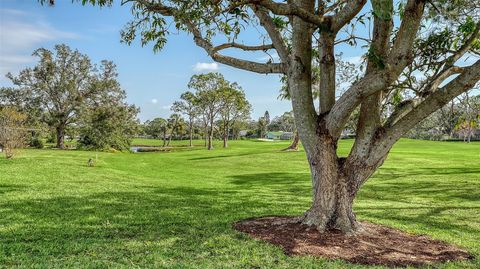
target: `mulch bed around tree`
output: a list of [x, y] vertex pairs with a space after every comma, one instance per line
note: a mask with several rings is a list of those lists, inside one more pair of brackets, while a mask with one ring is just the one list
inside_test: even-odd
[[263, 240], [282, 247], [287, 255], [307, 255], [320, 256], [332, 259], [341, 259], [353, 263], [372, 265], [383, 265], [391, 267], [415, 266], [457, 260], [474, 259], [471, 255], [459, 248], [441, 241], [432, 239], [426, 236], [409, 234], [393, 228], [367, 222], [361, 222], [365, 231], [355, 236], [342, 235], [339, 231], [333, 230], [321, 234], [315, 229], [299, 223], [286, 223], [292, 217], [263, 217], [239, 221], [233, 225], [236, 230], [246, 233], [255, 238]]

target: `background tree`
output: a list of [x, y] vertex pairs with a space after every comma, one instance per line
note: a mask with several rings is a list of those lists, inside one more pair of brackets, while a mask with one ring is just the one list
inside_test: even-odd
[[480, 96], [471, 97], [468, 92], [463, 94], [458, 98], [460, 100], [460, 104], [461, 115], [455, 128], [463, 138], [464, 142], [470, 143], [472, 137], [475, 133], [479, 126], [480, 120]]
[[146, 122], [145, 125], [145, 133], [155, 139], [162, 137], [163, 141], [163, 147], [167, 146], [166, 145], [168, 128], [168, 121], [162, 118], [156, 118], [154, 119]]
[[188, 118], [189, 143], [189, 147], [193, 147], [193, 132], [194, 122], [199, 112], [198, 105], [198, 100], [194, 93], [188, 91], [184, 93], [183, 92], [180, 98], [182, 100], [174, 102], [172, 109], [175, 113], [181, 113], [187, 116]]
[[456, 108], [456, 104], [454, 100], [453, 100], [437, 111], [433, 113], [430, 117], [433, 117], [436, 121], [444, 134], [451, 138], [454, 134], [454, 130], [457, 123], [461, 115], [461, 112]]
[[130, 149], [132, 137], [136, 134], [138, 126], [137, 115], [139, 111], [134, 105], [130, 105], [123, 103], [110, 103], [110, 104], [97, 107], [87, 110], [82, 116], [82, 123], [79, 132], [80, 137], [78, 143], [79, 147], [87, 149], [104, 150], [113, 149], [123, 151], [127, 151]]
[[267, 119], [266, 121], [265, 117], [260, 117], [257, 122], [256, 130], [258, 137], [263, 138], [265, 138], [267, 134], [268, 126]]
[[214, 124], [220, 112], [222, 105], [221, 90], [228, 87], [228, 83], [220, 73], [209, 73], [207, 74], [201, 74], [192, 76], [188, 86], [191, 89], [196, 90], [196, 95], [198, 99], [198, 107], [201, 112], [206, 129], [207, 139], [207, 150], [213, 150], [213, 139], [215, 124]]
[[295, 121], [293, 111], [289, 111], [291, 112], [286, 112], [280, 116], [273, 119], [270, 125], [275, 125], [277, 130], [280, 130], [286, 132], [292, 132], [293, 134], [292, 143], [285, 149], [283, 150], [287, 151], [292, 150], [292, 151], [296, 151], [298, 150], [299, 138], [297, 130], [295, 125]]
[[221, 101], [221, 105], [219, 114], [221, 121], [221, 128], [220, 128], [223, 138], [223, 146], [224, 148], [228, 147], [228, 141], [232, 125], [237, 121], [244, 120], [248, 119], [250, 116], [251, 106], [245, 96], [245, 94], [241, 88], [239, 87], [237, 83], [230, 83], [227, 87], [221, 89], [220, 93]]
[[[171, 19], [176, 22], [175, 27], [191, 34], [196, 44], [203, 49], [215, 61], [241, 69], [264, 74], [269, 73], [286, 75], [297, 127], [311, 170], [313, 191], [312, 207], [296, 220], [316, 228], [321, 232], [333, 227], [347, 233], [355, 233], [360, 227], [353, 212], [353, 202], [359, 189], [383, 163], [394, 144], [406, 133], [418, 123], [462, 93], [472, 88], [480, 78], [480, 60], [476, 59], [473, 63], [460, 66], [457, 61], [466, 55], [476, 57], [480, 46], [478, 35], [480, 28], [480, 8], [475, 1], [430, 1], [408, 0], [394, 6], [393, 0], [371, 0], [371, 5], [366, 6], [366, 0], [345, 0], [331, 1], [297, 0], [282, 2], [268, 0], [226, 1], [186, 1], [176, 0], [156, 2], [141, 0], [132, 0], [134, 17], [123, 33], [123, 40], [130, 44], [139, 32], [143, 43], [154, 42], [154, 49], [159, 50], [165, 45]], [[364, 74], [345, 89], [337, 99], [335, 47], [347, 44], [356, 46], [361, 40], [365, 40], [367, 66]], [[352, 113], [360, 106], [355, 142], [347, 158], [337, 156], [337, 143]], [[226, 49], [266, 52], [273, 49], [280, 56], [278, 61], [257, 62], [227, 55], [222, 52]], [[382, 113], [381, 105], [390, 92], [398, 90], [413, 92], [401, 106], [397, 106], [388, 116]], [[316, 56], [319, 60], [319, 112], [316, 111], [312, 91], [312, 60]], [[238, 36], [245, 28], [262, 26], [262, 31], [258, 31], [260, 44], [242, 44]], [[372, 28], [363, 28], [356, 23], [368, 19], [372, 22]], [[112, 0], [91, 0], [87, 2], [103, 5], [111, 4]], [[421, 74], [422, 78], [413, 83], [410, 74]], [[214, 45], [213, 40], [228, 40], [225, 44]], [[318, 53], [312, 53], [313, 46], [318, 48]]]
[[24, 146], [26, 141], [27, 130], [25, 124], [27, 116], [19, 112], [15, 108], [9, 107], [0, 107], [0, 147], [5, 153], [7, 159], [13, 158], [16, 149]]
[[269, 112], [267, 111], [266, 110], [263, 117], [267, 125], [270, 124], [271, 121]]
[[116, 65], [109, 61], [101, 61], [98, 72], [90, 76], [90, 87], [95, 88], [89, 94], [89, 98], [78, 104], [77, 112], [80, 116], [79, 123], [78, 121], [80, 138], [78, 142], [79, 146], [87, 149], [104, 150], [108, 150], [112, 148], [118, 150], [129, 150], [133, 136], [137, 134], [139, 125], [137, 118], [139, 111], [137, 107], [126, 103], [126, 92], [122, 89], [120, 84], [117, 79]]
[[185, 129], [185, 122], [181, 115], [176, 113], [175, 113], [171, 115], [170, 116], [167, 121], [167, 126], [170, 132], [169, 137], [167, 144], [167, 146], [170, 146], [171, 141], [174, 136], [178, 139], [182, 137], [184, 129]]
[[56, 45], [53, 52], [43, 48], [38, 49], [32, 54], [40, 59], [38, 63], [34, 68], [27, 68], [21, 71], [16, 77], [9, 73], [7, 76], [16, 85], [20, 87], [19, 91], [27, 91], [28, 99], [33, 103], [39, 106], [38, 109], [42, 111], [42, 116], [40, 120], [56, 130], [56, 143], [58, 148], [65, 148], [64, 137], [66, 127], [75, 122], [78, 111], [83, 102], [96, 92], [96, 88], [92, 87], [91, 80], [92, 66], [88, 57], [80, 52], [71, 50], [67, 45]]

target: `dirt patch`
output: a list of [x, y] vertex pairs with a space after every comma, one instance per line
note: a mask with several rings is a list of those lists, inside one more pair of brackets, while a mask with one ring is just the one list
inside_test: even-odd
[[367, 222], [361, 222], [365, 231], [355, 236], [342, 235], [339, 231], [333, 230], [321, 234], [315, 229], [299, 223], [287, 223], [293, 217], [263, 217], [259, 218], [240, 221], [234, 224], [234, 229], [248, 234], [255, 238], [263, 240], [282, 247], [287, 255], [307, 255], [320, 256], [332, 259], [341, 259], [349, 262], [370, 265], [383, 265], [391, 267], [418, 266], [449, 261], [473, 259], [473, 257], [465, 251], [442, 241], [432, 239], [426, 236], [408, 234], [399, 230], [380, 225]]

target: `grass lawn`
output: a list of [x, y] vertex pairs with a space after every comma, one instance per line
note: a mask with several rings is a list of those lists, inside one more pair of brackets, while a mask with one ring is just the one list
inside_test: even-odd
[[[47, 268], [101, 268], [112, 267], [137, 268], [366, 268], [339, 261], [332, 261], [311, 257], [287, 257], [279, 248], [252, 239], [231, 229], [232, 222], [246, 218], [268, 215], [298, 215], [308, 208], [310, 200], [310, 180], [304, 152], [280, 152], [287, 142], [231, 141], [229, 149], [220, 149], [220, 141], [213, 152], [202, 149], [164, 153], [98, 153], [97, 167], [86, 167], [87, 159], [96, 155], [92, 151], [23, 150], [18, 158], [11, 160], [0, 159], [0, 267]], [[475, 261], [445, 264], [438, 268], [480, 268], [480, 143], [438, 142], [403, 140], [396, 145], [386, 163], [362, 189], [355, 205], [358, 218], [441, 239], [465, 248], [477, 257]], [[345, 155], [352, 141], [341, 141], [340, 151]]]

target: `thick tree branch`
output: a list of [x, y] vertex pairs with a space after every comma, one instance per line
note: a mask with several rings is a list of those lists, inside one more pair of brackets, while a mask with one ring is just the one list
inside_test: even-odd
[[[236, 58], [219, 54], [218, 51], [228, 47], [236, 47], [249, 50], [258, 49], [258, 46], [246, 46], [234, 43], [230, 43], [230, 45], [224, 44], [217, 47], [213, 46], [210, 41], [203, 37], [199, 27], [191, 21], [182, 18], [189, 32], [193, 35], [196, 45], [204, 49], [211, 58], [217, 62], [222, 63], [237, 68], [253, 72], [266, 74], [275, 73], [283, 74], [287, 71], [284, 64], [276, 63], [260, 63]], [[158, 13], [164, 16], [171, 16], [175, 17], [176, 9], [172, 7], [166, 6], [160, 2], [153, 3], [145, 0], [134, 0], [138, 3], [144, 6], [149, 11]]]
[[275, 24], [265, 8], [259, 7], [252, 7], [261, 24], [267, 32], [280, 58], [283, 62], [288, 64], [289, 60], [289, 53], [284, 40], [282, 36], [275, 26]]
[[332, 31], [337, 32], [353, 19], [361, 10], [366, 3], [368, 1], [364, 0], [349, 0], [341, 10], [334, 16], [333, 15], [332, 24]]
[[448, 77], [453, 74], [461, 72], [460, 68], [453, 65], [471, 49], [474, 42], [479, 37], [480, 29], [480, 20], [476, 25], [475, 29], [468, 39], [464, 41], [463, 45], [456, 51], [450, 56], [443, 61], [442, 60], [443, 68], [436, 73], [430, 80], [431, 81], [423, 86], [421, 90], [423, 94], [428, 94], [432, 91], [435, 91], [442, 82]]
[[273, 13], [277, 15], [290, 16], [296, 16], [302, 19], [307, 22], [311, 23], [319, 27], [325, 27], [325, 17], [320, 16], [310, 11], [305, 9], [290, 1], [287, 3], [281, 3], [275, 2], [271, 0], [239, 0], [233, 2], [228, 8], [231, 9], [242, 6], [249, 5], [261, 6], [269, 10]]
[[[409, 0], [406, 6], [404, 17], [392, 48], [389, 53], [388, 58], [383, 64], [384, 68], [376, 71], [372, 71], [346, 91], [335, 104], [327, 117], [327, 127], [330, 133], [334, 138], [338, 138], [346, 123], [349, 117], [356, 107], [367, 97], [377, 92], [384, 90], [396, 80], [403, 70], [412, 59], [412, 48], [420, 23], [423, 14], [424, 4], [424, 0]], [[379, 59], [380, 62], [385, 59]]]
[[425, 4], [425, 0], [409, 0], [405, 8], [404, 18], [398, 31], [390, 53], [388, 58], [386, 61], [386, 67], [390, 72], [394, 81], [399, 76], [404, 68], [413, 60], [412, 49], [420, 24], [424, 10]]
[[408, 112], [403, 112], [397, 120], [390, 120], [389, 125], [384, 127], [386, 128], [381, 140], [376, 147], [382, 154], [386, 154], [396, 141], [409, 130], [437, 110], [441, 108], [457, 96], [471, 89], [480, 79], [480, 60], [478, 60], [473, 65], [464, 68], [462, 73], [445, 85], [430, 95], [421, 102], [412, 105], [408, 110]]
[[286, 71], [285, 65], [280, 63], [261, 63], [245, 60], [239, 59], [232, 57], [219, 54], [215, 51], [213, 45], [209, 41], [202, 37], [201, 33], [197, 26], [190, 22], [185, 22], [188, 29], [192, 34], [194, 38], [195, 43], [200, 47], [204, 49], [211, 58], [217, 62], [221, 63], [237, 68], [258, 73], [268, 74], [275, 73], [284, 74]]
[[441, 84], [443, 82], [449, 77], [454, 74], [459, 74], [463, 71], [463, 67], [451, 66], [445, 69], [433, 78], [430, 81], [427, 85], [423, 90], [422, 92], [424, 96], [426, 96], [435, 91], [436, 91]]
[[[384, 95], [384, 90], [375, 93], [368, 97], [361, 103], [359, 119], [358, 119], [356, 136], [354, 145], [352, 148], [349, 158], [354, 159], [364, 158], [370, 154], [371, 143], [374, 139], [377, 130], [381, 124], [381, 103]], [[376, 55], [375, 59], [385, 59], [388, 53], [391, 33], [393, 26], [392, 13], [393, 15], [393, 0], [373, 0], [372, 3], [376, 8], [376, 15], [374, 19], [373, 35], [370, 49], [370, 53]], [[367, 68], [367, 74], [383, 69], [382, 64], [373, 60], [373, 57], [368, 57]]]
[[325, 113], [331, 110], [335, 102], [336, 92], [336, 70], [334, 50], [334, 41], [335, 35], [331, 33], [320, 31], [320, 38], [318, 46], [319, 54], [319, 66], [321, 71], [319, 80], [320, 102], [320, 112]]
[[[318, 118], [313, 101], [312, 90], [312, 41], [313, 27], [308, 23], [298, 17], [293, 17], [292, 22], [292, 55], [287, 77], [288, 81], [288, 88], [292, 102], [292, 106], [295, 116], [295, 125], [297, 126], [301, 140], [308, 155], [316, 150], [318, 139], [317, 140]], [[303, 1], [303, 8], [314, 10], [314, 1]]]
[[213, 47], [212, 52], [217, 53], [215, 52], [229, 48], [237, 48], [246, 51], [266, 51], [274, 48], [273, 44], [261, 45], [251, 46], [233, 42], [229, 43], [226, 43]]

